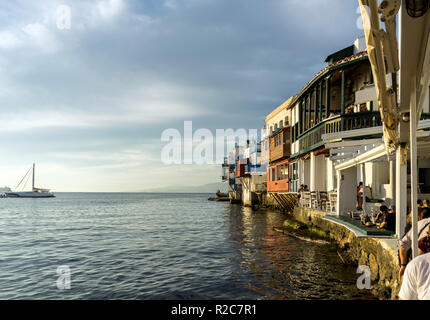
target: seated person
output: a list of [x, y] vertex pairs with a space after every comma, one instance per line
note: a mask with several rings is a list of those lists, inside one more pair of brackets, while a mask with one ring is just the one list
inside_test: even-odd
[[396, 216], [395, 212], [395, 208], [392, 204], [389, 208], [387, 213], [384, 212], [383, 215], [383, 220], [380, 226], [376, 228], [381, 229], [385, 229], [389, 231], [395, 232], [395, 227], [396, 225], [395, 220]]
[[384, 214], [387, 214], [388, 212], [388, 207], [384, 205], [382, 205], [379, 210], [378, 214], [377, 214], [375, 219], [375, 223], [378, 222], [382, 222], [384, 218]]

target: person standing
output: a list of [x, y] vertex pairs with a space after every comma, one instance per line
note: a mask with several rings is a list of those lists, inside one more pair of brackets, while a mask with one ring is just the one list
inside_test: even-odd
[[[399, 256], [401, 267], [399, 271], [399, 277], [402, 277], [405, 271], [406, 267], [408, 263], [408, 252], [411, 248], [412, 244], [412, 230], [409, 230], [401, 240], [399, 240], [399, 247], [398, 245], [399, 252]], [[422, 211], [422, 218], [417, 224], [418, 236], [418, 240], [419, 240], [427, 236], [426, 230], [430, 227], [430, 208], [424, 208]]]
[[400, 300], [430, 300], [430, 238], [428, 229], [427, 228], [426, 236], [420, 239], [418, 243], [419, 251], [419, 256], [413, 259], [406, 267], [399, 295]]

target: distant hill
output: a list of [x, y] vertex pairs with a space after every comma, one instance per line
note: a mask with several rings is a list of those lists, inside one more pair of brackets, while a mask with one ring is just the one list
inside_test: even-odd
[[226, 193], [228, 188], [227, 183], [217, 182], [198, 186], [175, 186], [160, 188], [153, 188], [142, 190], [142, 192], [173, 193], [216, 193], [218, 189], [222, 192]]

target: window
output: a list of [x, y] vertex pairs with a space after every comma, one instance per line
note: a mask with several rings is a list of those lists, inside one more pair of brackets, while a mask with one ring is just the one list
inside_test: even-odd
[[290, 179], [291, 179], [290, 182], [289, 186], [291, 192], [297, 192], [298, 190], [299, 180], [299, 176], [298, 172], [299, 170], [298, 166], [298, 162], [296, 162], [291, 164], [290, 165], [290, 174], [291, 172]]
[[282, 134], [278, 134], [274, 137], [275, 141], [275, 147], [277, 147], [283, 144], [283, 136]]
[[285, 118], [285, 126], [289, 126], [289, 119], [287, 115]]
[[283, 128], [283, 120], [281, 120], [279, 124], [279, 128]]

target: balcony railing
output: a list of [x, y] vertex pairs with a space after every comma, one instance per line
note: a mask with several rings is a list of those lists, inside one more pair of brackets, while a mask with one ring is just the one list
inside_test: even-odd
[[298, 136], [299, 144], [299, 152], [292, 156], [297, 156], [317, 148], [323, 145], [322, 135], [330, 133], [335, 133], [345, 131], [381, 126], [382, 124], [380, 114], [379, 112], [360, 112], [356, 113], [339, 115], [326, 119], [320, 122], [315, 126]]
[[[322, 135], [352, 130], [382, 126], [381, 116], [379, 111], [374, 111], [372, 112], [360, 112], [335, 116], [324, 120], [302, 134], [298, 136], [299, 146], [299, 152], [293, 155], [293, 157], [306, 153], [323, 145]], [[430, 119], [430, 113], [422, 113], [420, 120], [426, 120]]]

